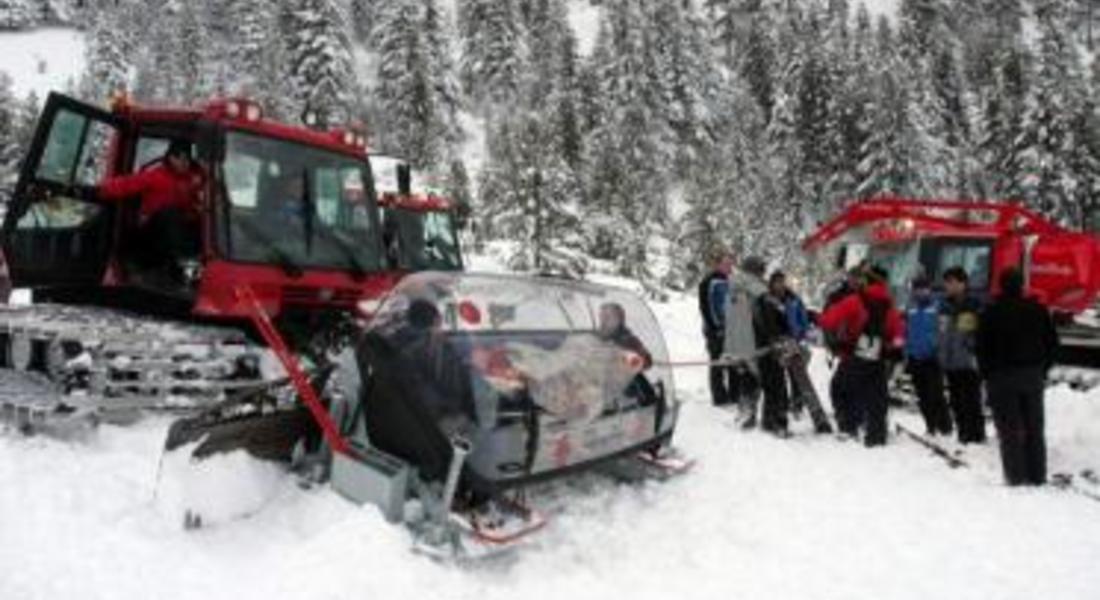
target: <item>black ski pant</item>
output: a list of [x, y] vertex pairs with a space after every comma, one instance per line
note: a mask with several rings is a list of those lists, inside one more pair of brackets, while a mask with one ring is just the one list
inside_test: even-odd
[[[712, 366], [709, 370], [709, 380], [712, 402], [716, 406], [739, 403], [742, 398], [750, 398], [758, 394], [758, 384], [750, 370], [743, 366]], [[716, 360], [720, 358], [724, 349], [724, 337], [708, 334], [706, 340], [708, 354], [711, 360]]]
[[1025, 367], [992, 373], [987, 380], [990, 404], [998, 437], [1004, 477], [1008, 485], [1042, 485], [1046, 479], [1046, 447], [1044, 435], [1044, 374], [1041, 367]]
[[971, 443], [984, 443], [986, 439], [984, 416], [982, 411], [981, 392], [981, 379], [977, 370], [951, 370], [946, 372], [946, 378], [949, 392], [951, 409], [954, 415], [959, 441], [964, 444]]
[[178, 259], [198, 256], [200, 248], [198, 224], [186, 214], [184, 210], [177, 208], [167, 208], [154, 213], [140, 226], [137, 236], [137, 243], [132, 246], [132, 252], [135, 262], [144, 269], [160, 268], [177, 269]]
[[944, 393], [943, 372], [935, 358], [927, 360], [915, 359], [908, 359], [907, 368], [912, 380], [918, 400], [918, 405], [926, 426], [927, 434], [951, 434], [953, 430], [953, 424]]
[[834, 395], [834, 409], [839, 431], [856, 436], [860, 426], [865, 425], [864, 443], [868, 446], [885, 445], [887, 434], [888, 391], [885, 365], [880, 361], [871, 361], [855, 357], [844, 357], [834, 375], [831, 387]]
[[[709, 371], [709, 384], [713, 405], [718, 406], [729, 404], [736, 401], [734, 382], [736, 375], [732, 366], [710, 366]], [[722, 354], [724, 345], [724, 338], [718, 334], [706, 333], [706, 346], [709, 357], [712, 361], [720, 358]]]
[[807, 408], [817, 433], [832, 433], [832, 426], [809, 376], [808, 367], [810, 356], [808, 349], [799, 348], [797, 352], [788, 355], [783, 362], [790, 381], [791, 399], [792, 410], [803, 407]]
[[789, 399], [787, 390], [786, 370], [775, 355], [769, 354], [758, 359], [758, 364], [764, 399], [762, 422], [762, 428], [767, 431], [784, 432], [788, 430], [788, 421]]

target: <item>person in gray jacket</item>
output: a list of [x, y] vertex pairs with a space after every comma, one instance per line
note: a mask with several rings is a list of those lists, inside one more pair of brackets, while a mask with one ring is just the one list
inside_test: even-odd
[[756, 358], [759, 348], [755, 325], [758, 299], [767, 294], [768, 290], [763, 278], [767, 266], [759, 256], [749, 256], [742, 261], [741, 268], [731, 273], [725, 315], [724, 355], [735, 357], [753, 357], [737, 365], [741, 385], [736, 397], [742, 428], [753, 428], [756, 424], [757, 407], [760, 399], [760, 370]]
[[939, 362], [945, 374], [951, 410], [955, 420], [958, 438], [960, 443], [984, 443], [986, 439], [982, 400], [981, 381], [976, 353], [976, 338], [982, 305], [979, 301], [968, 294], [968, 275], [962, 267], [956, 266], [945, 271], [943, 277], [946, 296], [940, 313]]

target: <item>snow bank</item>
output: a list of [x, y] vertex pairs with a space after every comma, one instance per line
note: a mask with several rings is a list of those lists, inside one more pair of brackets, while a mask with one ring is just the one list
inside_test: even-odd
[[4, 57], [0, 65], [0, 70], [7, 72], [13, 78], [13, 90], [17, 98], [23, 98], [33, 90], [42, 101], [50, 91], [62, 91], [77, 81], [84, 67], [84, 41], [82, 33], [73, 29], [61, 28], [44, 28], [32, 31], [0, 33], [0, 56]]

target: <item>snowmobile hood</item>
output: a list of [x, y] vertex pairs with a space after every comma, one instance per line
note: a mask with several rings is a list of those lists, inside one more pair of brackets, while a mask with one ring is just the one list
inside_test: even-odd
[[441, 477], [450, 455], [449, 441], [459, 435], [472, 445], [465, 476], [476, 486], [494, 488], [547, 478], [670, 439], [678, 412], [665, 343], [659, 325], [643, 300], [626, 290], [583, 282], [513, 276], [431, 272], [411, 275], [397, 285], [368, 324], [359, 351], [360, 370], [373, 378], [364, 404], [370, 444], [414, 464], [429, 479]]

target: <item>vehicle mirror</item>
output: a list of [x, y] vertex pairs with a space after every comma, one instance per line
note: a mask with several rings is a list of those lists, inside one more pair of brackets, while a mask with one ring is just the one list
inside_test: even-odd
[[411, 169], [408, 163], [401, 163], [396, 166], [397, 181], [398, 191], [399, 195], [408, 197], [411, 193]]

